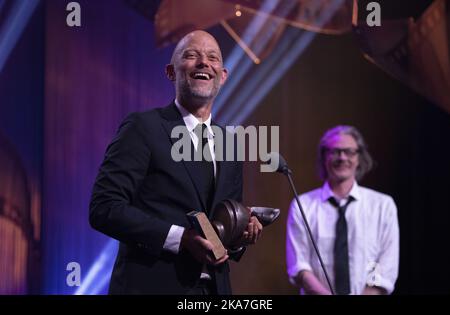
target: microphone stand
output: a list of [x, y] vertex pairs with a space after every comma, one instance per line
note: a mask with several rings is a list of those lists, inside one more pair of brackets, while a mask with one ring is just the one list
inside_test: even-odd
[[298, 206], [302, 216], [304, 222], [307, 229], [308, 234], [317, 255], [319, 259], [319, 261], [332, 295], [335, 295], [333, 288], [329, 279], [328, 274], [325, 268], [319, 251], [315, 242], [309, 225], [298, 197], [298, 194], [295, 188], [291, 175], [291, 170], [286, 166], [288, 165], [284, 165], [281, 169], [280, 171], [285, 175], [286, 175], [289, 181], [291, 188], [293, 192]]

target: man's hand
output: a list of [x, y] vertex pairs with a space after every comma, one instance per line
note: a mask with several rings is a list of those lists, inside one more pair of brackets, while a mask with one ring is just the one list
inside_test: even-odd
[[195, 259], [201, 263], [205, 263], [207, 264], [216, 266], [225, 262], [229, 257], [227, 254], [224, 256], [216, 260], [213, 256], [212, 253], [213, 246], [211, 242], [200, 236], [195, 229], [186, 229], [183, 234], [180, 246], [190, 252]]
[[331, 293], [330, 289], [322, 285], [321, 283], [312, 272], [307, 270], [302, 270], [304, 271], [299, 272], [297, 276], [295, 277], [295, 281], [298, 286], [304, 289], [306, 294], [311, 295], [331, 295]]
[[366, 286], [362, 294], [363, 295], [387, 295], [387, 294], [386, 290], [380, 287], [370, 286]]
[[248, 224], [239, 242], [242, 246], [250, 245], [251, 244], [255, 244], [259, 238], [262, 232], [263, 226], [255, 216], [251, 216]]

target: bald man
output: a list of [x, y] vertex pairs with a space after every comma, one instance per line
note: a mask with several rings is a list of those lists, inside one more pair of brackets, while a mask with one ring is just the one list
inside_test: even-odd
[[[186, 214], [194, 209], [209, 214], [216, 204], [226, 199], [242, 200], [242, 163], [235, 159], [222, 161], [215, 158], [214, 146], [220, 145], [214, 137], [214, 128], [220, 128], [212, 121], [211, 112], [214, 100], [227, 77], [218, 43], [208, 32], [195, 31], [185, 36], [177, 45], [170, 62], [165, 69], [167, 77], [174, 83], [176, 95], [174, 102], [166, 107], [139, 113], [132, 113], [122, 123], [116, 136], [108, 147], [94, 186], [90, 206], [90, 223], [93, 228], [121, 242], [112, 274], [109, 290], [109, 294], [194, 294], [198, 295], [231, 294], [228, 258], [238, 260], [246, 246], [231, 250], [218, 260], [211, 254], [212, 244], [197, 233], [189, 224]], [[171, 153], [172, 146], [180, 139], [172, 138], [172, 130], [180, 127], [189, 135], [188, 140], [193, 152], [201, 150], [210, 156], [199, 161], [191, 160], [175, 161]], [[252, 216], [242, 237], [243, 245], [255, 244], [262, 230], [262, 225]]]

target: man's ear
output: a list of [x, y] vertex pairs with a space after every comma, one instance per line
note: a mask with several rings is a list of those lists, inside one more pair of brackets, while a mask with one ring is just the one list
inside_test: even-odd
[[174, 65], [173, 64], [169, 64], [165, 66], [165, 71], [167, 78], [171, 81], [175, 81], [176, 76], [175, 75]]
[[221, 81], [221, 85], [222, 85], [226, 82], [228, 75], [228, 70], [224, 68], [223, 68]]

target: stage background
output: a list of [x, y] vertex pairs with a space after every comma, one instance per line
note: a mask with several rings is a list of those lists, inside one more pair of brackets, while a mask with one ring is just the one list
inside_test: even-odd
[[[91, 229], [88, 223], [88, 206], [92, 185], [106, 148], [122, 119], [130, 112], [150, 109], [168, 104], [174, 97], [173, 86], [164, 76], [164, 65], [169, 62], [173, 46], [162, 49], [155, 48], [153, 24], [120, 0], [78, 1], [83, 9], [82, 28], [70, 28], [65, 25], [67, 0], [47, 0], [40, 3], [0, 76], [0, 129], [17, 149], [31, 178], [38, 183], [42, 226], [39, 246], [40, 258], [31, 263], [40, 267], [40, 272], [33, 272], [34, 283], [39, 283], [31, 292], [47, 294], [74, 294], [78, 289], [66, 285], [67, 267], [68, 262], [79, 262], [83, 281], [92, 281], [80, 293], [105, 293], [116, 246], [110, 239]], [[392, 195], [398, 206], [401, 238], [400, 271], [395, 294], [449, 293], [450, 272], [446, 266], [445, 245], [450, 238], [450, 204], [448, 200], [450, 173], [450, 115], [390, 77], [364, 59], [351, 34], [342, 36], [317, 35], [245, 121], [244, 125], [280, 125], [280, 151], [289, 163], [299, 192], [306, 192], [321, 185], [317, 175], [315, 162], [318, 141], [326, 129], [338, 124], [356, 125], [366, 139], [378, 166], [360, 184]], [[259, 173], [259, 163], [245, 163], [244, 199], [246, 204], [280, 207], [281, 215], [277, 222], [263, 231], [263, 236], [256, 246], [250, 247], [240, 263], [231, 263], [234, 294], [296, 294], [298, 290], [288, 283], [285, 260], [285, 227], [287, 212], [292, 196], [286, 179], [279, 174]], [[210, 30], [223, 44], [225, 59], [234, 46], [233, 40], [218, 26]], [[228, 80], [234, 80], [232, 71]]]

